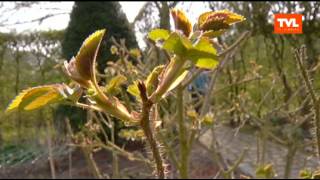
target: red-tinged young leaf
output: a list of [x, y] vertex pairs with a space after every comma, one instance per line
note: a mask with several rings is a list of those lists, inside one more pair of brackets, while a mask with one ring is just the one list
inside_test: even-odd
[[203, 14], [199, 16], [198, 21], [198, 25], [200, 30], [205, 31], [218, 31], [228, 29], [230, 26], [231, 25], [235, 23], [244, 21], [245, 19], [244, 17], [238, 14], [231, 12], [227, 10], [222, 10], [218, 11], [215, 11], [203, 13]]
[[103, 30], [99, 30], [90, 35], [83, 43], [76, 57], [75, 56], [76, 61], [76, 65], [77, 71], [83, 80], [92, 80], [93, 76], [91, 69], [92, 69], [93, 61], [95, 61], [95, 56], [96, 52], [99, 48], [104, 35], [106, 30], [104, 28]]
[[175, 29], [178, 30], [182, 31], [185, 36], [188, 37], [189, 37], [192, 31], [192, 25], [190, 21], [187, 17], [185, 13], [181, 10], [177, 9], [172, 9], [171, 12], [171, 14], [173, 18], [175, 26]]

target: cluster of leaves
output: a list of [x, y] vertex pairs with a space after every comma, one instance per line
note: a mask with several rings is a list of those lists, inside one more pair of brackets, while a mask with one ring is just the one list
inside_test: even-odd
[[[183, 11], [174, 8], [171, 12], [174, 19], [176, 29], [173, 33], [163, 29], [156, 29], [151, 31], [148, 36], [150, 40], [154, 41], [156, 45], [165, 50], [170, 55], [170, 62], [166, 65], [160, 65], [154, 68], [144, 81], [137, 80], [126, 89], [129, 93], [136, 97], [137, 100], [143, 103], [143, 107], [151, 108], [152, 104], [156, 104], [178, 86], [185, 80], [191, 68], [202, 68], [212, 70], [218, 65], [218, 54], [213, 45], [212, 38], [219, 36], [224, 32], [233, 24], [245, 20], [242, 16], [230, 12], [226, 10], [213, 12], [208, 12], [201, 15], [198, 20], [198, 23], [193, 26]], [[111, 79], [105, 87], [101, 87], [97, 82], [96, 61], [102, 40], [106, 33], [106, 29], [102, 29], [95, 32], [84, 41], [76, 56], [71, 58], [70, 62], [65, 61], [63, 69], [66, 75], [76, 83], [75, 85], [57, 84], [34, 87], [25, 90], [14, 99], [7, 109], [7, 113], [16, 109], [29, 110], [33, 110], [52, 103], [64, 103], [107, 113], [125, 122], [126, 125], [141, 125], [143, 130], [122, 132], [122, 137], [142, 138], [142, 132], [152, 144], [152, 135], [144, 121], [149, 112], [144, 109], [140, 112], [133, 110], [129, 111], [127, 107], [115, 96], [121, 92], [120, 86], [128, 80], [125, 76], [119, 75]], [[78, 101], [82, 97], [86, 97], [88, 104], [83, 104]], [[139, 57], [139, 52], [134, 50], [129, 52], [133, 56]], [[208, 116], [202, 120], [206, 123], [211, 124]], [[117, 48], [111, 48], [111, 52], [114, 54], [118, 53]], [[197, 119], [198, 115], [191, 112], [190, 115]]]
[[[189, 20], [182, 11], [175, 9], [171, 11], [175, 23], [176, 31], [172, 32], [162, 29], [158, 29], [152, 30], [149, 34], [149, 38], [154, 41], [162, 48], [171, 54], [172, 58], [169, 64], [165, 66], [161, 65], [155, 68], [144, 82], [147, 88], [148, 94], [154, 102], [158, 101], [182, 82], [185, 78], [192, 64], [185, 65], [187, 60], [190, 60], [196, 67], [210, 69], [214, 69], [218, 63], [216, 50], [212, 45], [211, 38], [216, 37], [218, 32], [224, 31], [232, 24], [236, 22], [240, 22], [245, 19], [241, 16], [230, 12], [226, 10], [221, 11], [204, 13], [199, 18], [198, 24], [193, 28]], [[36, 109], [48, 104], [65, 101], [70, 101], [76, 103], [83, 93], [82, 89], [86, 89], [91, 98], [93, 104], [99, 105], [96, 98], [97, 96], [107, 102], [103, 103], [114, 108], [116, 112], [112, 112], [113, 115], [119, 114], [123, 116], [125, 120], [131, 120], [135, 121], [137, 117], [130, 113], [120, 102], [117, 98], [113, 96], [109, 98], [105, 94], [116, 94], [119, 90], [118, 86], [127, 80], [124, 76], [118, 76], [112, 79], [104, 90], [105, 93], [103, 93], [96, 80], [95, 68], [96, 58], [98, 54], [101, 41], [105, 33], [105, 30], [98, 30], [87, 38], [84, 42], [77, 55], [71, 59], [69, 63], [65, 62], [64, 72], [74, 81], [80, 85], [72, 88], [64, 84], [57, 84], [41, 86], [27, 89], [17, 96], [7, 108], [7, 113], [17, 108], [25, 110], [31, 110]], [[128, 92], [140, 99], [140, 95], [136, 84], [128, 87]], [[106, 109], [100, 106], [96, 109]], [[198, 29], [193, 32], [192, 29]]]

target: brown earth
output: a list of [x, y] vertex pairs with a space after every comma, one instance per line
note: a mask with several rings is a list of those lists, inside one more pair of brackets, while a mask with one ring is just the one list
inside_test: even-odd
[[[54, 160], [56, 169], [56, 178], [75, 178], [79, 179], [90, 178], [94, 178], [89, 169], [81, 150], [76, 150], [72, 152], [72, 168], [69, 167], [69, 155], [60, 156]], [[49, 163], [47, 159], [44, 159], [33, 162], [25, 163], [25, 164], [13, 167], [0, 168], [0, 179], [7, 178], [13, 179], [20, 178], [28, 179], [51, 178], [51, 173]], [[217, 166], [212, 161], [209, 154], [203, 149], [199, 147], [195, 147], [192, 152], [190, 170], [190, 177], [195, 178], [213, 178], [216, 174], [218, 170]], [[134, 179], [139, 178], [153, 178], [152, 173], [152, 169], [144, 163], [135, 161], [131, 161], [124, 157], [119, 157], [119, 161], [121, 173], [121, 178], [130, 178]], [[109, 151], [100, 151], [95, 153], [94, 158], [101, 172], [108, 178], [112, 177], [112, 155]], [[172, 169], [169, 178], [173, 178], [178, 177], [177, 172]], [[140, 149], [134, 149], [140, 151], [144, 149], [140, 147]]]

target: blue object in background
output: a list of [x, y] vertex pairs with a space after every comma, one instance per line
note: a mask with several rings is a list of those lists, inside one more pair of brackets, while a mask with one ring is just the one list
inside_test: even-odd
[[188, 86], [188, 90], [191, 91], [193, 90], [193, 87], [191, 86], [195, 86], [196, 90], [198, 90], [201, 94], [205, 93], [208, 87], [209, 81], [210, 81], [209, 74], [207, 72], [203, 72], [197, 76], [192, 83]]

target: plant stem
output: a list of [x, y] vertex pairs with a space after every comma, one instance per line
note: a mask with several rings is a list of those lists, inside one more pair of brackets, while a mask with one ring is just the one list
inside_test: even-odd
[[178, 117], [179, 129], [180, 149], [180, 159], [179, 168], [180, 178], [185, 179], [189, 178], [188, 177], [188, 167], [189, 161], [188, 163], [189, 152], [189, 148], [188, 144], [187, 135], [184, 119], [183, 97], [183, 89], [180, 85], [177, 89], [177, 99]]
[[49, 154], [49, 161], [51, 173], [52, 179], [56, 179], [56, 173], [54, 161], [53, 156], [52, 149], [51, 134], [52, 136], [51, 132], [51, 128], [49, 120], [46, 121], [47, 135], [48, 150]]
[[138, 87], [140, 91], [140, 95], [143, 103], [141, 121], [140, 119], [140, 124], [143, 130], [147, 140], [149, 143], [153, 156], [156, 165], [157, 173], [158, 178], [163, 179], [165, 179], [165, 169], [163, 164], [163, 160], [160, 153], [158, 144], [153, 133], [152, 132], [150, 124], [150, 113], [153, 103], [148, 99], [147, 94], [146, 88], [144, 84], [145, 83], [139, 82]]
[[[119, 170], [119, 162], [117, 152], [113, 151], [112, 152], [112, 161], [113, 169], [112, 178], [116, 179], [120, 178], [119, 173], [120, 175]], [[111, 141], [114, 145], [115, 143], [115, 123], [111, 121], [110, 123], [112, 124], [111, 133]]]
[[294, 158], [296, 154], [297, 150], [296, 144], [293, 142], [289, 144], [288, 149], [287, 155], [286, 158], [286, 164], [285, 168], [284, 179], [289, 179], [290, 177], [291, 172], [292, 168], [292, 163], [293, 165]]
[[[80, 148], [83, 153], [85, 157], [85, 159], [89, 167], [90, 171], [94, 176], [97, 179], [103, 179], [103, 177], [99, 170], [99, 169], [93, 157], [93, 155], [90, 150], [91, 149], [85, 146], [81, 145], [80, 144]], [[70, 135], [70, 137], [72, 137], [74, 136], [72, 130], [69, 119], [66, 119], [66, 123], [68, 132]]]
[[314, 124], [316, 135], [315, 139], [316, 139], [317, 152], [317, 156], [320, 157], [320, 108], [319, 101], [318, 97], [317, 97], [312, 85], [310, 76], [309, 75], [303, 61], [307, 60], [306, 59], [306, 50], [305, 46], [300, 47], [302, 48], [296, 50], [295, 53], [295, 58], [296, 58], [299, 69], [304, 81], [306, 87], [312, 99], [315, 116]]

